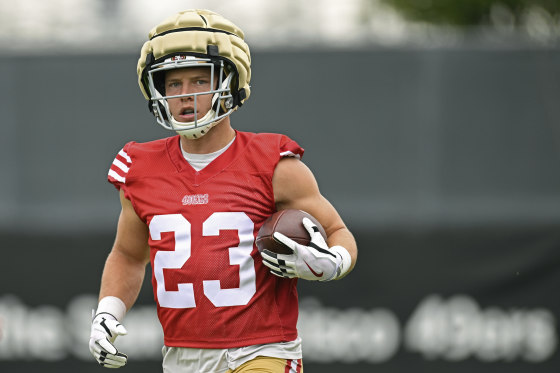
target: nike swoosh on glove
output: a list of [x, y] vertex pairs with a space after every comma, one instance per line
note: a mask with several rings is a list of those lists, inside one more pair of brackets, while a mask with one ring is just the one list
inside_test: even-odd
[[296, 277], [313, 281], [329, 281], [335, 279], [340, 275], [344, 258], [340, 250], [348, 251], [340, 246], [329, 248], [318, 228], [309, 218], [303, 218], [303, 224], [310, 235], [311, 240], [309, 246], [302, 245], [289, 238], [281, 233], [276, 232], [272, 235], [274, 239], [292, 251], [292, 254], [278, 254], [265, 249], [261, 253], [264, 264], [271, 269], [271, 273], [279, 277], [292, 278]]
[[95, 316], [92, 323], [91, 332], [89, 343], [89, 349], [99, 364], [107, 368], [119, 368], [127, 364], [127, 355], [118, 351], [114, 344], [116, 337], [122, 335], [126, 335], [127, 331], [123, 325], [112, 315], [108, 313], [100, 313]]

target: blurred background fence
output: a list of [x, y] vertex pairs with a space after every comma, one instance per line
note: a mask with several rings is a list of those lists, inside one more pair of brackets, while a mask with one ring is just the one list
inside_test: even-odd
[[[264, 4], [260, 2], [173, 1], [153, 5], [145, 1], [53, 1], [48, 4], [29, 0], [16, 2], [0, 1], [0, 172], [0, 243], [4, 259], [0, 279], [0, 370], [14, 372], [100, 372], [87, 348], [90, 311], [95, 305], [102, 267], [112, 243], [119, 207], [117, 192], [105, 179], [115, 153], [129, 140], [146, 141], [170, 135], [155, 124], [137, 87], [135, 68], [139, 48], [149, 28], [176, 10], [193, 7], [211, 8], [236, 21], [245, 31], [253, 53], [252, 97], [231, 119], [237, 130], [287, 133], [306, 149], [304, 160], [314, 171], [324, 194], [337, 207], [358, 240], [361, 261], [352, 276], [333, 284], [300, 283], [300, 330], [303, 335], [306, 371], [391, 372], [421, 371], [430, 372], [557, 372], [560, 367], [558, 332], [560, 270], [560, 56], [557, 2], [491, 1], [477, 13], [460, 7], [470, 2], [457, 1], [452, 13], [437, 1], [319, 1]], [[130, 357], [129, 372], [159, 371], [161, 332], [155, 316], [150, 284], [147, 280], [138, 302], [125, 320], [130, 335], [118, 342]]]

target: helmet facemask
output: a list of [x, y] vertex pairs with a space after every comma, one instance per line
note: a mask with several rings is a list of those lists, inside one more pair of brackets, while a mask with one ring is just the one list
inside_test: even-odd
[[[233, 74], [228, 70], [222, 59], [205, 58], [188, 55], [175, 55], [151, 66], [147, 74], [149, 91], [151, 95], [150, 100], [150, 110], [154, 113], [157, 123], [168, 130], [172, 130], [188, 138], [195, 139], [201, 137], [233, 111], [233, 99], [231, 88]], [[210, 71], [210, 81], [213, 87], [209, 91], [172, 95], [167, 95], [165, 91], [165, 74], [172, 69], [209, 67]], [[186, 97], [192, 97], [194, 104], [194, 120], [190, 122], [180, 122], [174, 118], [170, 110], [168, 99], [177, 99]], [[201, 95], [212, 95], [210, 110], [202, 117], [198, 118], [198, 100]]]

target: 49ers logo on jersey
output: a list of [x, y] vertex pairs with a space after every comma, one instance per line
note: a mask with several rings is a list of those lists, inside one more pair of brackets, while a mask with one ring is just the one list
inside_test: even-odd
[[185, 195], [182, 200], [182, 204], [185, 205], [197, 205], [208, 204], [209, 200], [209, 195], [207, 194], [197, 194], [193, 195]]

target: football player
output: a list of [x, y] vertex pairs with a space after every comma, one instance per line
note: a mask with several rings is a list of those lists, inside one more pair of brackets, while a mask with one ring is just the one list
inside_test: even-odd
[[[205, 10], [188, 10], [174, 15], [152, 29], [142, 49], [137, 68], [139, 85], [158, 124], [177, 133], [170, 137], [146, 143], [129, 142], [118, 153], [109, 171], [108, 180], [119, 190], [121, 209], [115, 241], [104, 267], [98, 305], [92, 323], [89, 347], [99, 364], [112, 369], [125, 365], [128, 357], [114, 346], [115, 339], [128, 333], [121, 322], [138, 297], [147, 264], [152, 266], [152, 281], [158, 316], [164, 331], [163, 368], [164, 372], [244, 372], [249, 370], [284, 373], [302, 371], [302, 349], [296, 326], [298, 315], [296, 283], [298, 278], [315, 281], [337, 280], [348, 274], [355, 264], [357, 253], [355, 240], [335, 209], [321, 194], [313, 174], [300, 159], [304, 150], [287, 136], [278, 134], [259, 134], [237, 131], [231, 126], [230, 115], [250, 98], [251, 56], [242, 31], [230, 21], [215, 13]], [[327, 233], [326, 242], [308, 218], [302, 221], [311, 236], [310, 246], [303, 246], [280, 234], [274, 237], [291, 250], [292, 254], [278, 255], [265, 251], [260, 255], [254, 244], [255, 237], [266, 218], [281, 209], [301, 209], [316, 217]]]

